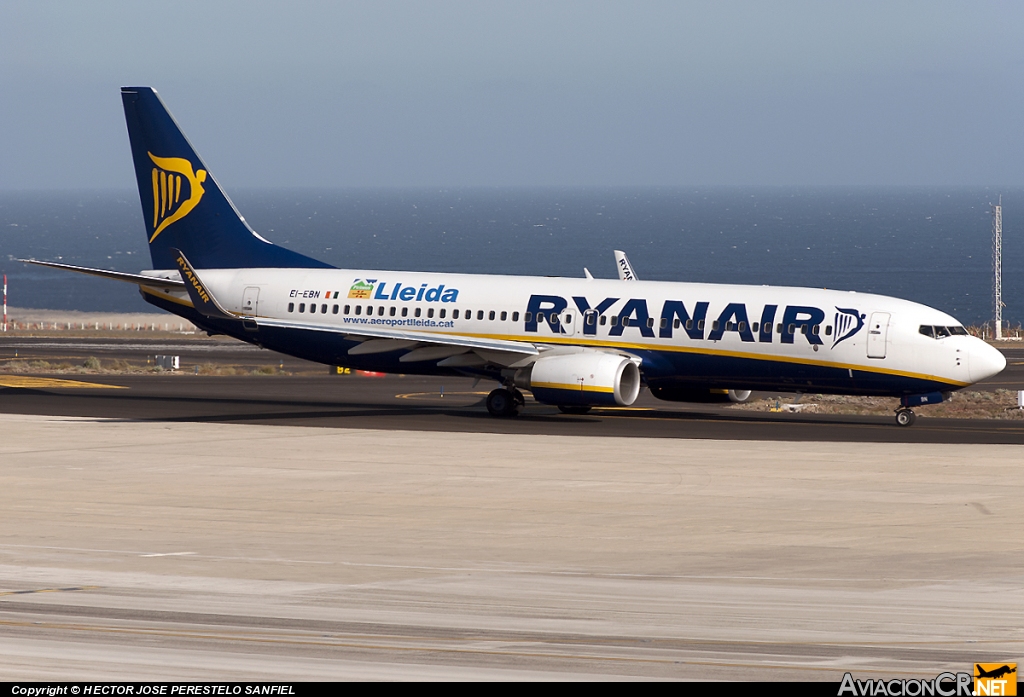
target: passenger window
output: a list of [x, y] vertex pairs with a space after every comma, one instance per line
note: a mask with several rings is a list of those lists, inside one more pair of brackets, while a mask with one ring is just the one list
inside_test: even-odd
[[570, 324], [573, 320], [573, 318], [571, 314], [567, 314], [566, 317], [565, 321]]
[[619, 316], [614, 315], [612, 316], [611, 317], [611, 326], [614, 327], [618, 325]]
[[541, 323], [545, 321], [545, 317], [544, 313], [540, 312], [538, 312], [536, 318], [537, 323]]
[[812, 335], [817, 336], [819, 335], [820, 329], [820, 325], [813, 325], [811, 329], [811, 331]]
[[492, 321], [494, 320], [496, 315], [495, 311], [491, 310], [488, 315], [488, 319]]
[[559, 318], [557, 314], [553, 312], [549, 315], [549, 323], [553, 326], [557, 325], [559, 322]]
[[681, 325], [680, 319], [676, 318], [673, 321], [673, 328], [675, 329], [679, 329]]
[[792, 323], [788, 325], [788, 333], [790, 334], [794, 334], [796, 330], [796, 325]]
[[461, 312], [457, 309], [456, 308], [453, 312], [453, 319], [459, 319], [460, 313]]
[[443, 319], [446, 317], [446, 309], [441, 309], [439, 312], [439, 316], [442, 320]]
[[305, 311], [305, 305], [304, 303], [300, 303], [299, 306], [299, 311], [300, 313], [304, 313]]
[[[524, 321], [527, 323], [531, 322], [531, 314], [533, 313], [527, 312], [524, 315]], [[538, 320], [539, 322], [539, 317]]]
[[484, 318], [484, 311], [480, 310], [478, 311], [477, 312], [477, 320], [483, 320]]
[[705, 320], [699, 320], [698, 323], [698, 330], [700, 331], [704, 331], [705, 327]]
[[516, 311], [512, 313], [512, 321], [514, 322], [518, 322], [519, 320], [519, 313], [520, 312]]
[[808, 326], [807, 324], [803, 324], [800, 329], [801, 333], [801, 334], [806, 335], [808, 334]]
[[389, 316], [393, 317], [396, 316], [396, 307], [392, 306], [389, 310]]
[[316, 313], [316, 304], [310, 304], [309, 308], [309, 312], [312, 313]]
[[648, 328], [653, 328], [654, 324], [654, 319], [652, 318], [648, 318], [647, 320], [647, 324]]
[[693, 326], [693, 320], [691, 319], [686, 321], [685, 325], [685, 329], [688, 330], [692, 330]]
[[428, 308], [427, 315], [428, 318], [433, 318], [434, 314], [434, 309], [432, 308]]
[[295, 303], [289, 303], [288, 306], [288, 312], [290, 313], [294, 312], [295, 305], [293, 304]]
[[594, 326], [596, 322], [596, 316], [592, 313], [590, 313], [585, 316], [585, 324], [588, 326]]
[[349, 305], [345, 305], [343, 309], [343, 314], [345, 315], [349, 315], [350, 313], [350, 309], [351, 309]]
[[740, 332], [745, 332], [746, 330], [746, 323], [745, 321], [741, 321], [740, 323], [739, 321], [739, 327], [738, 327]]
[[720, 324], [718, 320], [714, 320], [712, 324], [712, 331], [718, 331], [720, 326]]
[[507, 319], [507, 313], [506, 311], [502, 311], [500, 315], [500, 320], [502, 321], [506, 321]]
[[467, 320], [471, 320], [472, 318], [472, 310], [466, 310], [465, 313], [465, 319]]
[[831, 325], [827, 325], [825, 329], [825, 334], [826, 336], [830, 336], [832, 332], [832, 328]]
[[361, 306], [355, 306], [355, 314], [357, 315], [361, 315], [362, 310]]
[[401, 310], [401, 316], [403, 317], [407, 317], [408, 315], [408, 307], [403, 307]]
[[419, 317], [421, 317], [421, 308], [418, 307], [414, 309], [414, 316], [418, 318]]
[[599, 323], [601, 326], [605, 326], [607, 321], [607, 317], [603, 315], [602, 314], [599, 318]]

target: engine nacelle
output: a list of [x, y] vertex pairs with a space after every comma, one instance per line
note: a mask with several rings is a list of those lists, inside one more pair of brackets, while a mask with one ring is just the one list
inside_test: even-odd
[[751, 395], [751, 390], [702, 389], [692, 388], [651, 386], [651, 394], [659, 399], [667, 401], [699, 403], [722, 403], [726, 402], [743, 403], [749, 400]]
[[516, 377], [516, 384], [531, 391], [537, 402], [555, 405], [594, 406], [627, 406], [632, 404], [640, 393], [641, 380], [639, 369], [633, 361], [621, 356], [593, 351], [586, 351], [572, 354], [541, 357], [527, 370], [521, 371]]

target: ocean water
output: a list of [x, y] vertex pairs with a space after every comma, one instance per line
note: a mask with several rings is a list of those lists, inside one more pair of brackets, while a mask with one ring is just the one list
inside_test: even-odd
[[[899, 296], [945, 310], [968, 324], [982, 324], [992, 315], [991, 203], [1002, 192], [1004, 211], [1004, 316], [1015, 324], [1024, 318], [1024, 226], [1024, 190], [971, 188], [726, 188], [241, 190], [232, 197], [253, 228], [272, 241], [341, 267], [583, 277], [584, 265], [597, 277], [616, 277], [612, 249], [624, 249], [642, 279], [826, 287]], [[20, 264], [11, 260], [27, 257], [134, 272], [150, 267], [140, 204], [135, 191], [0, 192], [0, 264], [9, 277], [9, 302], [12, 306], [97, 311], [150, 311], [133, 286]]]

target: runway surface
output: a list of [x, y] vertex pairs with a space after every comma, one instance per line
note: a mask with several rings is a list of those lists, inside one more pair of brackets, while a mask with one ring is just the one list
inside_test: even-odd
[[[175, 375], [50, 375], [54, 381], [12, 386], [14, 376], [0, 377], [0, 412], [130, 419], [444, 431], [601, 436], [876, 442], [986, 443], [1024, 444], [1024, 420], [929, 419], [927, 407], [916, 410], [921, 417], [912, 428], [898, 428], [891, 416], [845, 416], [738, 411], [723, 405], [666, 403], [644, 393], [633, 407], [625, 409], [597, 409], [587, 416], [567, 416], [550, 407], [531, 402], [519, 419], [494, 419], [487, 414], [482, 400], [496, 384], [456, 378], [329, 376], [325, 366], [283, 356], [231, 340], [190, 338], [154, 340], [143, 335], [127, 338], [70, 337], [38, 338], [12, 336], [0, 338], [0, 360], [46, 361], [53, 365], [79, 365], [91, 355], [107, 365], [117, 359], [143, 364], [157, 354], [180, 355], [182, 370]], [[970, 389], [1024, 389], [1024, 347], [1002, 347], [1009, 362], [1005, 372]], [[195, 366], [229, 366], [252, 370], [263, 366], [282, 367], [293, 375], [241, 376], [192, 375]], [[69, 379], [123, 388], [86, 390], [59, 382]]]
[[1019, 446], [785, 443], [311, 428], [165, 421], [102, 420], [0, 415], [0, 511], [0, 680], [102, 680], [482, 679], [677, 678], [838, 681], [847, 669], [859, 678], [933, 677], [942, 670], [969, 670], [973, 661], [1017, 661], [1024, 650], [1024, 572], [1019, 522], [1024, 516], [1024, 485]]
[[[662, 679], [795, 680], [931, 677], [944, 670], [969, 670], [973, 661], [1017, 661], [1024, 652], [1024, 544], [1018, 525], [1024, 514], [1024, 423], [922, 418], [912, 428], [898, 428], [891, 418], [738, 412], [719, 405], [676, 405], [643, 396], [636, 408], [570, 416], [534, 403], [517, 419], [492, 419], [482, 405], [489, 384], [446, 378], [328, 376], [324, 367], [284, 358], [290, 376], [195, 376], [191, 365], [279, 365], [277, 354], [217, 341], [4, 341], [0, 356], [57, 362], [93, 357], [139, 361], [157, 352], [182, 355], [183, 375], [0, 375], [0, 680]], [[987, 390], [1024, 384], [1023, 351]]]
[[584, 416], [563, 415], [554, 408], [530, 401], [520, 417], [500, 420], [489, 416], [482, 402], [492, 385], [482, 383], [474, 389], [472, 380], [409, 377], [255, 376], [197, 376], [187, 375], [73, 376], [74, 381], [98, 386], [92, 389], [65, 383], [71, 376], [0, 376], [0, 413], [98, 417], [123, 420], [236, 423], [449, 432], [633, 437], [638, 438], [710, 438], [732, 440], [829, 441], [915, 443], [991, 443], [1024, 444], [1024, 420], [979, 420], [927, 418], [925, 408], [914, 427], [898, 428], [891, 416], [845, 416], [738, 411], [722, 405], [662, 403], [646, 394], [631, 408], [597, 409]]

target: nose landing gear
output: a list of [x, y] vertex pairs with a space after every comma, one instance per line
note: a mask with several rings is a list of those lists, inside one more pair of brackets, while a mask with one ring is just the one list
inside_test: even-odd
[[916, 420], [916, 414], [911, 409], [902, 407], [897, 409], [895, 413], [896, 421], [898, 425], [905, 427], [911, 426]]

